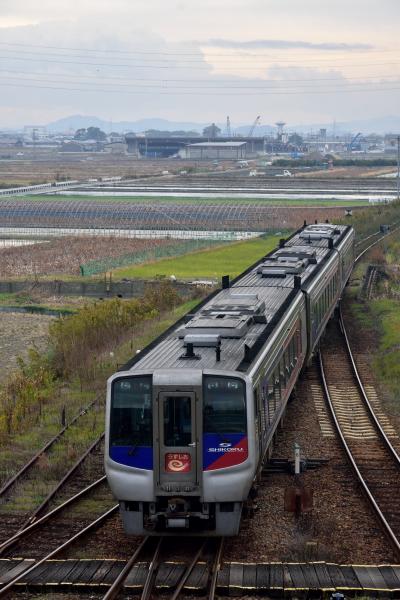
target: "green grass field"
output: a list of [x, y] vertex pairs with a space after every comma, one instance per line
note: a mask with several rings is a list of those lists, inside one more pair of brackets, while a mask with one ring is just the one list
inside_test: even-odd
[[297, 206], [326, 207], [344, 207], [365, 206], [369, 204], [367, 200], [336, 200], [320, 198], [312, 199], [270, 198], [263, 198], [255, 196], [249, 197], [222, 197], [212, 198], [208, 197], [176, 196], [126, 196], [64, 195], [60, 194], [48, 195], [45, 194], [41, 195], [16, 196], [16, 198], [36, 200], [61, 201], [69, 200], [94, 202], [105, 201], [114, 201], [130, 203], [151, 203], [158, 202], [188, 205], [195, 204], [202, 202], [210, 204], [220, 203], [225, 204], [231, 204], [235, 203], [242, 204], [264, 204], [268, 206]]
[[228, 274], [233, 277], [241, 273], [249, 266], [278, 245], [279, 236], [270, 236], [246, 241], [233, 243], [223, 247], [192, 253], [181, 257], [165, 259], [152, 263], [118, 269], [113, 272], [114, 279], [127, 278], [152, 279], [159, 277], [175, 275], [178, 279], [218, 279], [223, 275]]

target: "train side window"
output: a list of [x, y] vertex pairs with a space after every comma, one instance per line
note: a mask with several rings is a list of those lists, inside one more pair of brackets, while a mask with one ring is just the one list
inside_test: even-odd
[[283, 390], [286, 386], [286, 378], [285, 359], [285, 352], [281, 357], [279, 364], [279, 370], [281, 386], [281, 390]]
[[259, 403], [260, 411], [260, 416], [262, 432], [266, 430], [268, 424], [267, 419], [267, 381], [265, 377], [259, 387], [260, 391], [259, 398], [260, 396], [260, 405]]
[[281, 401], [281, 394], [280, 375], [279, 368], [275, 370], [274, 381], [274, 395], [272, 411], [272, 415], [274, 415]]
[[274, 373], [272, 373], [270, 378], [268, 382], [267, 394], [268, 412], [268, 420], [270, 424], [271, 422], [271, 416], [272, 416], [274, 412], [273, 408], [274, 404]]
[[291, 372], [291, 368], [290, 349], [290, 341], [285, 351], [285, 367], [286, 379], [286, 383], [289, 381]]
[[254, 417], [257, 418], [259, 410], [258, 409], [258, 396], [259, 396], [257, 387], [254, 390]]
[[296, 334], [294, 334], [291, 339], [290, 345], [291, 351], [291, 364], [292, 370], [294, 369], [295, 365], [295, 342]]

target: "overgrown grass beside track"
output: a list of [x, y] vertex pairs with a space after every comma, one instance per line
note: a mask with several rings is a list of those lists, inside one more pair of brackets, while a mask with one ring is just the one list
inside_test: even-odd
[[[154, 279], [173, 275], [179, 279], [218, 279], [223, 275], [227, 274], [233, 277], [241, 273], [250, 265], [277, 246], [279, 237], [275, 236], [263, 237], [241, 242], [233, 243], [225, 247], [192, 253], [181, 257], [161, 260], [157, 262], [123, 268], [115, 270], [113, 274], [115, 279], [128, 278]], [[281, 238], [288, 234], [281, 233]]]
[[16, 432], [21, 432], [40, 422], [43, 411], [60, 391], [64, 381], [78, 380], [81, 388], [95, 389], [97, 380], [109, 363], [105, 357], [109, 348], [113, 349], [128, 338], [132, 342], [131, 335], [136, 331], [140, 331], [144, 322], [153, 320], [166, 311], [171, 310], [182, 302], [172, 286], [167, 283], [155, 291], [149, 289], [144, 298], [124, 301], [117, 298], [99, 303], [87, 305], [75, 314], [52, 322], [49, 331], [49, 350], [44, 354], [32, 348], [27, 360], [19, 362], [19, 368], [10, 375], [4, 386], [0, 390], [0, 442]]
[[[399, 233], [387, 238], [365, 255], [353, 274], [353, 285], [348, 290], [347, 296], [352, 299], [348, 305], [355, 323], [353, 327], [355, 333], [359, 328], [368, 334], [373, 341], [369, 349], [371, 356], [370, 363], [376, 377], [385, 391], [386, 399], [390, 413], [399, 418], [400, 414], [400, 289], [399, 283], [400, 263], [400, 250]], [[379, 273], [377, 280], [372, 290], [372, 298], [368, 300], [362, 296], [361, 289], [367, 264], [376, 265]], [[392, 218], [400, 218], [394, 212]], [[382, 213], [384, 218], [389, 215]]]
[[[105, 382], [107, 377], [139, 350], [148, 344], [168, 327], [197, 304], [199, 300], [194, 299], [173, 308], [158, 309], [145, 323], [141, 320], [127, 330], [118, 343], [104, 334], [104, 341], [101, 351], [92, 356], [92, 364], [87, 373], [87, 380], [83, 380], [74, 374], [69, 373], [69, 378], [53, 373], [50, 387], [46, 391], [46, 396], [40, 404], [33, 396], [24, 413], [20, 411], [18, 421], [12, 423], [12, 430], [7, 433], [4, 421], [0, 431], [0, 484], [10, 477], [41, 447], [61, 429], [61, 414], [65, 406], [67, 422], [98, 395], [99, 400], [91, 410], [72, 427], [68, 431], [62, 441], [55, 448], [50, 458], [40, 464], [37, 473], [37, 489], [28, 490], [31, 484], [27, 482], [24, 496], [31, 498], [32, 507], [49, 491], [57, 479], [98, 436], [104, 425]], [[49, 357], [44, 353], [21, 367], [18, 373], [21, 379], [28, 367], [32, 377], [42, 364], [48, 364]], [[82, 345], [81, 327], [74, 317], [64, 320], [72, 322], [68, 327], [75, 327], [78, 339]], [[29, 378], [20, 389], [24, 396], [21, 400], [27, 400], [27, 391], [31, 383]], [[30, 507], [19, 507], [14, 503], [8, 510], [25, 510]], [[81, 318], [85, 317], [88, 313], [82, 313]], [[73, 351], [78, 352], [74, 346]]]

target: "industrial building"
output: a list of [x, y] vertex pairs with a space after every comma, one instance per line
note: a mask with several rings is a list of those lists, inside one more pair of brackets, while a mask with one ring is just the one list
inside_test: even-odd
[[225, 141], [223, 142], [205, 142], [188, 144], [184, 150], [184, 157], [188, 159], [200, 160], [205, 159], [237, 160], [246, 158], [246, 154], [247, 142], [243, 141]]

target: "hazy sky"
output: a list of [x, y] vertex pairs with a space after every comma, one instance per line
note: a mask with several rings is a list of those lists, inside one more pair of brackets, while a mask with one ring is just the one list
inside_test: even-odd
[[280, 119], [293, 124], [339, 121], [398, 114], [400, 95], [400, 0], [216, 0], [0, 0], [0, 126], [11, 127], [44, 123], [73, 114], [95, 115], [111, 121], [158, 117], [182, 121], [223, 122], [229, 113], [233, 125], [251, 122], [260, 114], [263, 124], [271, 124]]

